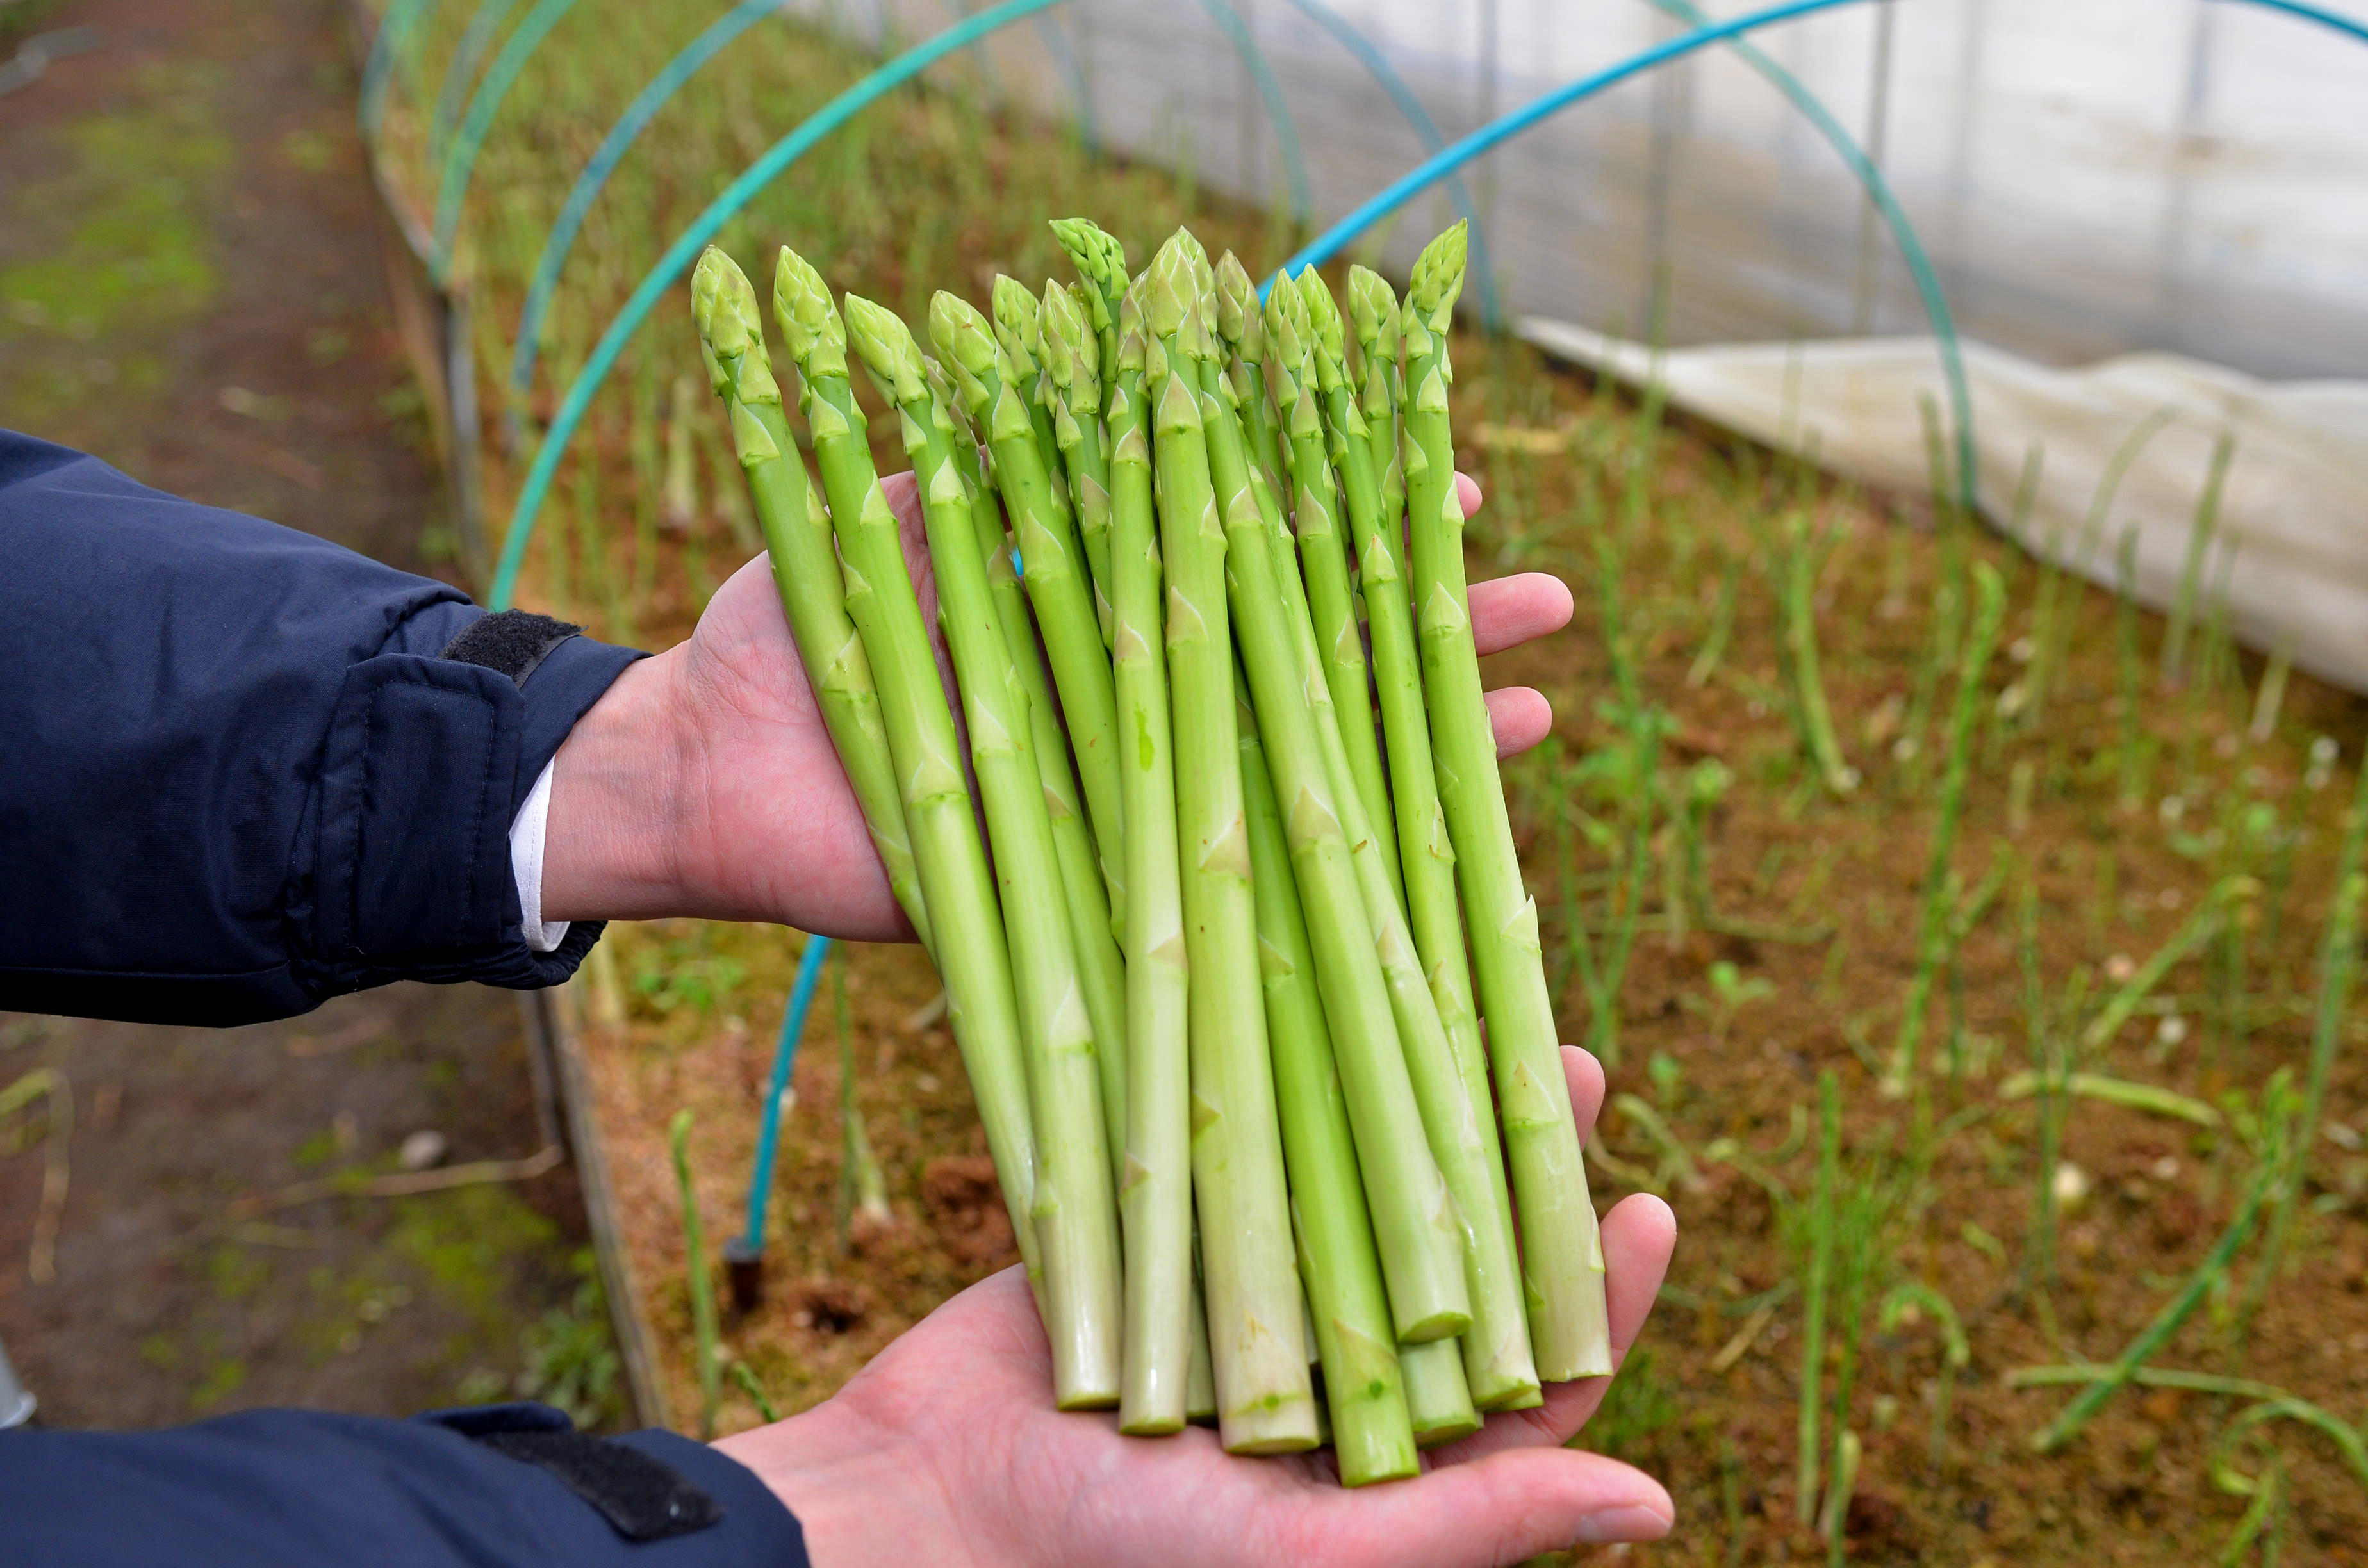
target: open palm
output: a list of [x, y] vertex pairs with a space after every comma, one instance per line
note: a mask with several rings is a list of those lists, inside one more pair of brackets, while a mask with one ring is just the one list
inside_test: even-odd
[[[893, 898], [800, 662], [763, 555], [743, 565], [713, 597], [689, 642], [631, 668], [572, 734], [556, 771], [541, 911], [546, 919], [696, 916], [778, 922], [835, 937], [869, 940], [909, 939], [911, 933]], [[1473, 631], [1481, 653], [1494, 653], [1560, 629], [1571, 615], [1570, 593], [1556, 578], [1532, 573], [1474, 585], [1471, 595]], [[1487, 694], [1501, 754], [1527, 750], [1548, 733], [1552, 712], [1539, 693], [1517, 687]], [[935, 595], [912, 476], [900, 473], [882, 482], [889, 503], [904, 526], [905, 551], [926, 620], [934, 626]], [[1477, 485], [1461, 478], [1467, 515], [1481, 503]], [[672, 759], [654, 784], [650, 758]]]
[[[1469, 1568], [1508, 1563], [1578, 1540], [1651, 1540], [1667, 1531], [1673, 1508], [1660, 1485], [1626, 1464], [1562, 1447], [1596, 1410], [1609, 1380], [1548, 1385], [1542, 1408], [1492, 1416], [1473, 1437], [1428, 1452], [1424, 1475], [1352, 1492], [1342, 1489], [1326, 1453], [1263, 1460], [1227, 1457], [1206, 1428], [1156, 1440], [1120, 1436], [1113, 1416], [1060, 1413], [1052, 1408], [1050, 1351], [1020, 1270], [1014, 1267], [970, 1288], [887, 1348], [830, 1401], [795, 1418], [724, 1439], [718, 1447], [764, 1477], [800, 1518], [816, 1568], [927, 1563], [933, 1568]], [[1614, 1357], [1625, 1357], [1656, 1295], [1675, 1242], [1675, 1218], [1659, 1199], [1640, 1194], [1616, 1206], [1602, 1222]], [[1567, 1046], [1563, 1053], [1582, 1131], [1593, 1126], [1604, 1083], [1594, 1058]]]

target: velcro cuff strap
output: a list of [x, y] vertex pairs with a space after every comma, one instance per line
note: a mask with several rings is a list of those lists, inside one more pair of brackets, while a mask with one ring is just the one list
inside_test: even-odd
[[440, 658], [475, 665], [498, 671], [521, 687], [541, 664], [561, 643], [581, 632], [581, 627], [532, 612], [506, 608], [473, 620], [439, 651]]
[[632, 1542], [643, 1543], [704, 1530], [721, 1522], [724, 1513], [713, 1498], [669, 1465], [638, 1449], [571, 1430], [511, 1430], [479, 1433], [473, 1438], [483, 1447], [547, 1471], [604, 1517], [620, 1536]]

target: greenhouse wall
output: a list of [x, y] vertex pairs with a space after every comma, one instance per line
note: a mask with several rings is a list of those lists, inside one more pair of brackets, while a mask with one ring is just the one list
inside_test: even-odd
[[[1822, 100], [1886, 174], [1929, 249], [1964, 333], [2046, 363], [2073, 364], [2137, 348], [2169, 348], [2272, 378], [2361, 375], [2368, 350], [2368, 48], [2321, 27], [2232, 0], [1878, 0], [1766, 28], [1759, 43]], [[1672, 344], [1924, 331], [1924, 314], [1895, 245], [1837, 153], [1750, 65], [1716, 45], [1572, 108], [1471, 169], [1468, 194], [1486, 226], [1507, 308], [1642, 335], [1656, 318]], [[1114, 151], [1191, 169], [1198, 179], [1292, 216], [1286, 141], [1230, 30], [1237, 23], [1281, 87], [1318, 223], [1336, 217], [1423, 156], [1426, 146], [1367, 68], [1297, 0], [1075, 0], [972, 52], [977, 89], [1025, 109], [1071, 119]], [[1338, 0], [1328, 7], [1381, 51], [1450, 139], [1532, 97], [1688, 28], [1652, 0]], [[807, 8], [872, 41], [916, 38], [944, 25], [949, 0], [839, 0]], [[1434, 192], [1381, 246], [1399, 267], [1453, 208]]]

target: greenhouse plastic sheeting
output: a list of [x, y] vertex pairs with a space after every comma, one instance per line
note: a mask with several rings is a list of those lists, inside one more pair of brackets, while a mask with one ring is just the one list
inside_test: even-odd
[[[2368, 375], [2368, 49], [2320, 26], [2229, 0], [1895, 0], [1843, 7], [1754, 34], [1757, 48], [1798, 78], [1884, 171], [1944, 281], [1961, 331], [2044, 363], [2066, 365], [2164, 348], [2276, 378]], [[1800, 112], [1730, 48], [1716, 45], [1555, 116], [1465, 171], [1507, 308], [1677, 344], [1869, 336], [1931, 330], [1898, 253], [1850, 169]], [[1381, 83], [1294, 0], [1072, 0], [967, 55], [986, 97], [1056, 119], [1077, 119], [1081, 87], [1099, 142], [1287, 214], [1295, 142], [1320, 228], [1422, 159], [1428, 148]], [[1650, 0], [1319, 0], [1387, 60], [1447, 138], [1688, 29]], [[953, 0], [797, 0], [873, 47], [934, 33], [963, 7]], [[1382, 265], [1401, 279], [1424, 238], [1457, 215], [1444, 187], [1433, 187], [1376, 237]], [[1758, 8], [1758, 0], [1692, 0], [1721, 18]], [[1278, 86], [1292, 135], [1275, 122], [1259, 75]], [[2367, 17], [2368, 0], [2328, 0]]]
[[[2219, 579], [2221, 550], [2234, 543], [2228, 587], [2233, 630], [2251, 646], [2270, 651], [2292, 642], [2295, 664], [2355, 690], [2368, 691], [2368, 381], [2270, 381], [2177, 355], [2137, 353], [2068, 370], [2044, 367], [1982, 344], [1963, 346], [1975, 416], [1979, 507], [1995, 526], [2009, 522], [2028, 454], [2038, 447], [2044, 461], [2034, 504], [2019, 530], [2027, 548], [2051, 552], [2091, 579], [2112, 586], [2123, 531], [2135, 530], [2136, 597], [2163, 609], [2178, 596], [2217, 438], [2226, 431], [2235, 441], [2199, 598]], [[1520, 334], [1549, 353], [1640, 386], [1658, 376], [1673, 406], [1767, 444], [1810, 454], [1824, 468], [1875, 489], [1924, 494], [1930, 489], [1922, 403], [1947, 407], [1935, 346], [1929, 338], [1898, 338], [1694, 347], [1662, 352], [1556, 321], [1525, 318]], [[2128, 467], [2090, 549], [2081, 540], [2102, 474], [2125, 440], [2168, 415]]]

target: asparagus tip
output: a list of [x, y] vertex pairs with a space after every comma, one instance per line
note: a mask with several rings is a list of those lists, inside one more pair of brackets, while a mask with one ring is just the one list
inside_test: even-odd
[[892, 310], [848, 291], [842, 300], [848, 341], [890, 401], [901, 404], [918, 399], [927, 391], [927, 374], [918, 346], [907, 325]]
[[791, 354], [808, 378], [846, 374], [844, 330], [826, 282], [814, 266], [785, 245], [779, 252], [774, 281], [773, 309]]
[[1193, 256], [1200, 245], [1188, 230], [1178, 229], [1162, 246], [1147, 270], [1144, 306], [1145, 324], [1152, 334], [1162, 338], [1185, 335], [1185, 326], [1199, 315], [1201, 290]]
[[944, 290], [932, 296], [929, 319], [931, 338], [940, 356], [961, 373], [979, 378], [994, 370], [996, 352], [995, 335], [983, 314], [968, 301]]
[[994, 282], [991, 301], [996, 336], [1011, 353], [1016, 368], [1024, 372], [1033, 368], [1042, 350], [1039, 303], [1035, 294], [1015, 278], [998, 273]]
[[1082, 295], [1091, 296], [1091, 290], [1072, 290], [1071, 287], [1048, 278], [1042, 304], [1041, 321], [1044, 367], [1048, 380], [1074, 406], [1081, 418], [1099, 411], [1090, 408], [1100, 373], [1099, 343]]
[[1121, 298], [1118, 312], [1118, 341], [1116, 372], [1145, 370], [1145, 340], [1144, 301], [1146, 275], [1131, 279]]
[[[1052, 220], [1053, 233], [1079, 274], [1100, 297], [1105, 312], [1124, 292], [1129, 281], [1124, 246], [1121, 242], [1089, 220], [1081, 217]], [[1098, 329], [1109, 324], [1098, 317], [1096, 324]]]
[[695, 265], [692, 280], [693, 316], [703, 345], [715, 356], [730, 357], [745, 353], [752, 341], [761, 341], [754, 287], [726, 252], [710, 244]]
[[1264, 331], [1254, 283], [1235, 254], [1227, 249], [1212, 269], [1216, 298], [1216, 322], [1218, 335], [1231, 352], [1255, 363], [1265, 358]]
[[1463, 281], [1467, 259], [1468, 224], [1461, 220], [1430, 241], [1417, 259], [1408, 286], [1406, 310], [1419, 313], [1434, 331], [1444, 331]]

